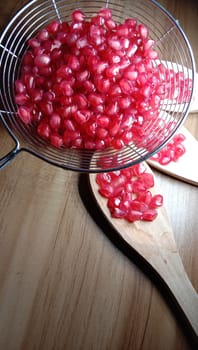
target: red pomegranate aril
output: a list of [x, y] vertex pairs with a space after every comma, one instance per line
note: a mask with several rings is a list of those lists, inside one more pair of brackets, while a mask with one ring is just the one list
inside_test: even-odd
[[104, 128], [108, 128], [110, 120], [108, 119], [110, 118], [104, 115], [100, 115], [99, 117], [98, 115], [97, 122], [98, 127]]
[[174, 144], [178, 144], [183, 142], [183, 140], [184, 142], [186, 138], [184, 134], [180, 133], [176, 134], [173, 138], [173, 140]]
[[107, 137], [108, 133], [108, 131], [104, 128], [100, 128], [98, 127], [96, 131], [96, 134], [99, 139], [103, 140]]
[[40, 41], [44, 41], [49, 39], [49, 31], [46, 29], [42, 29], [42, 31], [41, 29], [37, 35], [37, 39]]
[[50, 127], [54, 130], [56, 130], [60, 127], [61, 123], [61, 117], [57, 114], [53, 113], [50, 117], [49, 121]]
[[129, 210], [126, 216], [127, 221], [132, 222], [139, 220], [142, 220], [143, 216], [143, 215], [141, 211], [133, 210]]
[[36, 103], [41, 101], [43, 97], [43, 90], [39, 89], [31, 89], [29, 92], [31, 98], [33, 102], [37, 102]]
[[72, 13], [72, 20], [75, 22], [80, 22], [84, 21], [86, 16], [85, 16], [84, 12], [78, 9], [76, 11], [75, 9]]
[[26, 87], [23, 81], [19, 80], [17, 80], [16, 79], [15, 84], [16, 93], [20, 93], [19, 94], [26, 92]]
[[151, 199], [149, 203], [149, 207], [152, 209], [155, 209], [162, 206], [163, 204], [163, 196], [159, 194], [155, 195], [151, 198]]
[[45, 67], [49, 65], [51, 60], [49, 56], [45, 54], [41, 54], [41, 55], [36, 56], [34, 60], [36, 66], [39, 68]]
[[119, 107], [122, 109], [126, 109], [130, 106], [131, 102], [131, 99], [128, 97], [120, 97], [118, 100]]
[[112, 121], [111, 123], [110, 121], [109, 130], [109, 134], [113, 137], [117, 135], [120, 129], [120, 123], [116, 121]]
[[53, 33], [53, 34], [57, 32], [59, 28], [59, 22], [57, 21], [53, 21], [49, 24], [48, 24], [47, 28], [46, 28], [49, 33]]
[[103, 76], [97, 76], [95, 79], [95, 85], [98, 91], [105, 94], [106, 92], [107, 94], [110, 88], [111, 84], [111, 83], [109, 79], [104, 79]]
[[152, 197], [152, 193], [148, 190], [144, 191], [146, 192], [140, 192], [137, 194], [137, 198], [136, 199], [141, 202], [143, 202], [149, 206], [150, 206], [150, 204]]
[[132, 90], [132, 84], [130, 80], [124, 78], [119, 81], [119, 85], [121, 89], [121, 91], [125, 94], [130, 94], [130, 93]]
[[154, 59], [154, 60], [158, 58], [158, 54], [157, 51], [153, 50], [150, 49], [150, 50], [145, 51], [145, 54], [147, 58]]
[[81, 83], [87, 81], [85, 80], [89, 79], [89, 76], [90, 74], [88, 70], [83, 70], [85, 71], [82, 71], [78, 73], [76, 73], [76, 77], [77, 81]]
[[145, 25], [141, 24], [138, 26], [138, 28], [139, 32], [142, 39], [147, 39], [149, 32], [148, 34], [148, 29]]
[[131, 201], [131, 206], [130, 206], [132, 210], [136, 210], [139, 211], [143, 213], [144, 211], [148, 209], [148, 205], [142, 201], [137, 201], [139, 200], [135, 199]]
[[29, 124], [32, 120], [32, 116], [30, 108], [29, 108], [25, 106], [20, 106], [18, 109], [18, 114], [20, 118], [25, 124]]
[[87, 97], [83, 94], [79, 94], [81, 93], [74, 95], [73, 98], [74, 103], [78, 105], [77, 106], [81, 109], [85, 109], [86, 108], [88, 104]]
[[80, 137], [80, 133], [77, 131], [70, 131], [66, 130], [65, 132], [64, 130], [63, 137], [63, 143], [68, 146], [69, 145], [71, 145], [74, 140]]
[[51, 116], [53, 112], [53, 107], [52, 102], [49, 101], [49, 102], [42, 100], [39, 105], [41, 110], [41, 111], [44, 115]]
[[102, 95], [94, 93], [90, 93], [88, 97], [88, 100], [91, 105], [95, 107], [99, 105], [104, 103], [104, 97]]
[[63, 138], [58, 134], [51, 134], [50, 137], [50, 141], [52, 145], [58, 148], [62, 147], [63, 145]]
[[116, 207], [112, 209], [111, 210], [111, 214], [113, 218], [124, 218], [126, 214], [125, 211], [126, 210], [123, 210], [117, 207]]
[[31, 38], [28, 42], [28, 44], [31, 48], [35, 49], [33, 48], [36, 48], [40, 47], [40, 41], [35, 38]]
[[128, 69], [124, 71], [123, 77], [129, 80], [136, 80], [138, 76], [138, 72], [132, 68], [131, 70], [130, 66]]
[[111, 19], [112, 15], [111, 9], [106, 7], [107, 8], [103, 8], [99, 10], [98, 15], [102, 17], [106, 20], [107, 20]]
[[118, 137], [120, 138], [115, 138], [112, 140], [112, 144], [114, 148], [118, 150], [123, 148], [125, 144], [124, 145], [124, 140], [123, 142], [122, 138]]
[[72, 55], [70, 55], [68, 59], [68, 63], [67, 61], [68, 66], [73, 70], [71, 71], [75, 71], [79, 70], [80, 66], [80, 64], [79, 60], [76, 56]]
[[130, 131], [125, 131], [122, 136], [123, 143], [124, 142], [127, 146], [133, 139], [133, 133]]
[[83, 86], [85, 90], [87, 93], [94, 92], [96, 89], [95, 85], [89, 80], [85, 80], [83, 83]]
[[122, 93], [120, 86], [117, 84], [113, 84], [111, 87], [110, 85], [109, 94], [112, 98], [113, 97], [120, 96]]
[[24, 105], [29, 102], [30, 99], [28, 95], [24, 93], [19, 93], [15, 95], [15, 102], [19, 105]]
[[91, 150], [97, 149], [96, 148], [96, 143], [93, 141], [89, 140], [85, 140], [84, 143], [85, 148]]
[[40, 136], [42, 136], [42, 138], [47, 139], [51, 136], [50, 135], [51, 131], [49, 126], [47, 122], [43, 121], [42, 121], [38, 124], [37, 131]]
[[86, 123], [90, 118], [90, 111], [88, 110], [77, 110], [75, 114], [74, 113], [74, 118], [77, 123], [81, 125], [82, 124]]
[[175, 147], [174, 152], [174, 156], [173, 160], [176, 161], [186, 152], [185, 147], [181, 144], [177, 144]]
[[152, 221], [156, 219], [158, 214], [156, 209], [149, 209], [145, 211], [144, 211], [142, 216], [143, 220], [148, 221]]
[[106, 20], [105, 24], [106, 22], [106, 27], [111, 30], [116, 28], [117, 24], [116, 23], [113, 19], [110, 19]]
[[126, 52], [126, 55], [131, 58], [134, 56], [138, 49], [138, 46], [136, 44], [133, 44], [129, 45], [129, 46]]

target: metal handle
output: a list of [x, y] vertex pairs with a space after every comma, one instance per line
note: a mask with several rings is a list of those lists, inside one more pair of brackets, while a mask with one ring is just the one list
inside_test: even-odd
[[17, 144], [16, 147], [6, 155], [1, 158], [0, 161], [0, 170], [2, 169], [12, 161], [19, 152], [20, 150]]

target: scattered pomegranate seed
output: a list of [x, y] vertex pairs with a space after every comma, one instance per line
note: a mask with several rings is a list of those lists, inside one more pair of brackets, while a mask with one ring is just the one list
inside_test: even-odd
[[159, 194], [152, 195], [149, 189], [154, 186], [154, 178], [151, 173], [147, 173], [144, 164], [140, 162], [140, 164], [124, 169], [117, 171], [106, 173], [101, 173], [96, 175], [96, 181], [99, 187], [99, 192], [103, 197], [107, 198], [107, 205], [113, 218], [124, 218], [129, 222], [133, 222], [138, 220], [153, 221], [157, 216], [157, 209], [163, 205], [163, 196]]
[[162, 149], [158, 152], [152, 157], [150, 159], [164, 166], [169, 164], [169, 163], [178, 161], [181, 156], [185, 154], [186, 150], [184, 144], [183, 146], [183, 141], [185, 141], [185, 136], [181, 133], [177, 134], [176, 134], [168, 144]]
[[[36, 36], [28, 40], [28, 49], [23, 56], [20, 75], [15, 84], [15, 101], [18, 106], [18, 114], [22, 121], [27, 124], [33, 122], [39, 135], [56, 147], [63, 147], [97, 149], [103, 149], [109, 147], [120, 149], [132, 142], [143, 141], [148, 122], [159, 121], [159, 129], [163, 129], [162, 122], [159, 116], [160, 106], [164, 99], [176, 99], [180, 101], [188, 101], [191, 94], [190, 82], [181, 72], [177, 73], [161, 64], [157, 66], [155, 61], [158, 55], [154, 48], [154, 41], [150, 39], [148, 27], [132, 18], [127, 19], [122, 23], [116, 23], [109, 8], [102, 8], [89, 20], [83, 11], [77, 9], [71, 13], [71, 22], [63, 22], [53, 21], [39, 31]], [[173, 158], [178, 159], [184, 151], [181, 145], [177, 145], [177, 150]], [[167, 162], [170, 157], [166, 156], [162, 162]], [[145, 141], [143, 147], [149, 147]], [[101, 161], [107, 163], [107, 159]]]

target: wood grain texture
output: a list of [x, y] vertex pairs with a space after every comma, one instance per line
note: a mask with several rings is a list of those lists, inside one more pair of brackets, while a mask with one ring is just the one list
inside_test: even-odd
[[[74, 173], [53, 167], [26, 153], [20, 153], [12, 163], [0, 172], [0, 350], [154, 350], [191, 350], [192, 346], [178, 314], [169, 300], [148, 270], [132, 250], [129, 250], [99, 213], [89, 193], [85, 177]], [[163, 194], [175, 237], [184, 266], [194, 287], [198, 292], [198, 257], [197, 250], [198, 244], [197, 187], [169, 177], [156, 171], [157, 180]], [[189, 38], [198, 64], [197, 30], [198, 26], [198, 4], [193, 1], [175, 0], [161, 0], [160, 2], [179, 20]], [[0, 1], [0, 25], [4, 26], [13, 12], [25, 1], [17, 0]], [[0, 125], [0, 154], [4, 154], [10, 149], [12, 141]], [[198, 115], [194, 113], [187, 118], [185, 126], [198, 138]]]

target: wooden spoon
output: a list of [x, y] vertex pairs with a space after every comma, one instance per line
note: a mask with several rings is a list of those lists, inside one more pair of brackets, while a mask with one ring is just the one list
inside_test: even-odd
[[[168, 216], [164, 206], [158, 210], [158, 217], [152, 222], [137, 221], [133, 223], [129, 223], [123, 219], [116, 219], [111, 217], [107, 204], [107, 200], [98, 193], [98, 186], [95, 179], [96, 175], [91, 173], [89, 176], [90, 186], [96, 201], [105, 216], [113, 227], [124, 240], [134, 249], [139, 253], [165, 283], [178, 306], [191, 327], [197, 344], [198, 340], [198, 296], [189, 279], [186, 273], [176, 245], [172, 229], [169, 223]], [[147, 165], [149, 171], [151, 171]]]
[[188, 183], [198, 186], [198, 164], [197, 160], [198, 152], [198, 142], [193, 136], [185, 127], [181, 127], [179, 131], [180, 133], [184, 134], [186, 138], [184, 142], [183, 143], [185, 147], [186, 151], [186, 153], [180, 157], [178, 161], [176, 162], [172, 162], [166, 165], [161, 165], [157, 162], [150, 159], [147, 160], [147, 163], [151, 166], [162, 172], [167, 173], [167, 174], [177, 178]]

